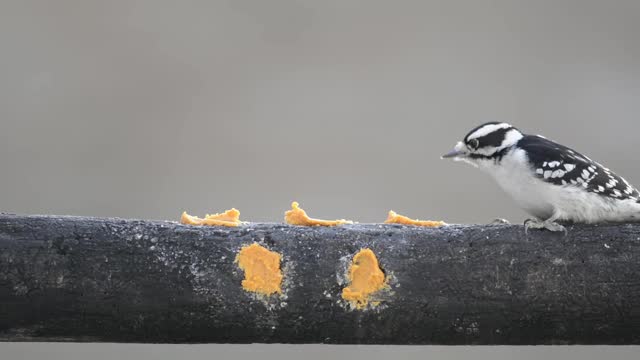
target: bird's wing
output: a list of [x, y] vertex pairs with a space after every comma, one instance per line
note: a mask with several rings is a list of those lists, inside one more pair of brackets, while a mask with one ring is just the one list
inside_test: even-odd
[[555, 185], [583, 187], [590, 192], [614, 199], [633, 199], [637, 201], [640, 197], [639, 192], [624, 179], [603, 166], [574, 150], [540, 136], [525, 136], [518, 145], [527, 152], [529, 161], [537, 177], [544, 181]]

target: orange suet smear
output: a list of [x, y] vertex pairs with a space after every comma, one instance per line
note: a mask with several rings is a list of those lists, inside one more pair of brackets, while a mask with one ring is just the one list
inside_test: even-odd
[[233, 208], [228, 210], [223, 213], [211, 215], [207, 214], [204, 219], [193, 216], [183, 212], [180, 221], [182, 224], [193, 225], [224, 226], [234, 227], [242, 223], [239, 219], [240, 213], [237, 209]]
[[384, 223], [387, 224], [398, 224], [419, 226], [428, 227], [438, 227], [446, 225], [446, 223], [442, 221], [434, 221], [414, 220], [402, 215], [400, 215], [391, 210], [388, 214], [388, 217]]
[[323, 220], [310, 218], [302, 208], [300, 208], [298, 202], [292, 202], [292, 209], [285, 212], [285, 222], [291, 225], [312, 226], [336, 226], [346, 224], [351, 224], [354, 222], [347, 220], [342, 219], [340, 220]]
[[281, 286], [283, 278], [282, 272], [280, 267], [281, 257], [279, 253], [271, 251], [256, 243], [243, 247], [236, 257], [236, 261], [245, 274], [245, 278], [242, 282], [242, 286], [245, 290], [265, 295], [270, 295], [275, 293], [282, 294]]
[[372, 250], [368, 249], [363, 249], [354, 256], [348, 275], [350, 283], [348, 287], [344, 288], [342, 294], [343, 299], [351, 302], [359, 309], [365, 308], [368, 304], [370, 295], [385, 288], [387, 284], [384, 273], [379, 266], [378, 260]]

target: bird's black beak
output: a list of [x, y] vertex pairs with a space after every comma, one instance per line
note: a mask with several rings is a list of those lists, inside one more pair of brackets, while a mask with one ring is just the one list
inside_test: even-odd
[[441, 159], [456, 158], [458, 158], [466, 156], [467, 154], [462, 143], [463, 142], [459, 142], [454, 148], [453, 150], [441, 156]]
[[464, 153], [455, 149], [441, 156], [442, 159], [453, 158], [463, 155], [464, 155]]

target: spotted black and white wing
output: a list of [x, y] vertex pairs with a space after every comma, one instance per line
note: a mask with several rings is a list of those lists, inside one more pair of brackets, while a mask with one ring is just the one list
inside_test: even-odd
[[624, 179], [591, 159], [569, 148], [542, 137], [527, 135], [519, 141], [518, 146], [526, 151], [530, 162], [537, 177], [546, 182], [560, 186], [572, 186], [581, 187], [590, 192], [614, 199], [632, 199], [638, 201], [640, 193]]

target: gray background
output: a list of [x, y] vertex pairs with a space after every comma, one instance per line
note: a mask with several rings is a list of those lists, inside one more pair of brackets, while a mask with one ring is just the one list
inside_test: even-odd
[[[527, 132], [543, 134], [583, 152], [620, 173], [633, 183], [640, 184], [637, 155], [640, 103], [640, 1], [355, 1], [351, 0], [189, 1], [52, 1], [0, 0], [0, 168], [2, 172], [0, 211], [169, 219], [177, 219], [182, 209], [198, 215], [236, 207], [247, 221], [280, 221], [291, 200], [299, 200], [312, 216], [382, 222], [389, 208], [417, 218], [442, 219], [449, 222], [487, 222], [498, 216], [521, 222], [525, 216], [487, 176], [468, 166], [438, 160], [472, 127], [486, 121], [508, 121]], [[319, 357], [366, 353], [375, 356], [402, 354], [455, 356], [478, 352], [414, 347], [386, 353], [378, 348], [346, 347], [218, 347], [38, 346], [27, 344], [0, 345], [15, 355], [52, 356], [56, 349], [80, 355], [101, 350], [103, 358], [137, 356], [139, 351], [155, 353], [155, 358], [190, 357], [219, 354], [246, 356], [258, 350], [296, 359], [307, 350]], [[509, 351], [540, 357], [538, 352], [500, 348], [475, 354], [507, 358]]]

